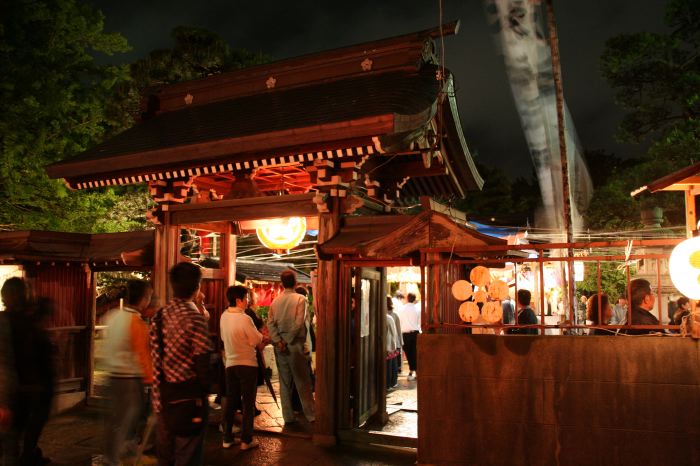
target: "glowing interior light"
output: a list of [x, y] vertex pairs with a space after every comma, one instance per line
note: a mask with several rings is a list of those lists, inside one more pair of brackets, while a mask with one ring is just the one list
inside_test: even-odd
[[289, 217], [285, 218], [272, 219], [265, 222], [264, 226], [257, 229], [257, 235], [261, 243], [266, 247], [270, 249], [291, 249], [300, 244], [304, 237], [306, 232], [306, 219], [303, 217]]
[[689, 298], [694, 299], [700, 299], [700, 237], [693, 237], [678, 244], [672, 251], [669, 261], [670, 276], [673, 283], [680, 293]]

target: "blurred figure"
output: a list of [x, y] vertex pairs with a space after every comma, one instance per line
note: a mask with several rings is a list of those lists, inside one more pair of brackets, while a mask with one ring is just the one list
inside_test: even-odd
[[400, 336], [396, 328], [396, 324], [392, 315], [393, 303], [390, 297], [387, 297], [386, 332], [386, 383], [387, 389], [394, 388], [397, 384], [397, 380], [398, 374], [396, 370], [395, 359], [401, 354], [396, 352], [401, 348], [398, 343]]
[[416, 379], [416, 375], [414, 375], [417, 370], [417, 337], [420, 331], [421, 320], [420, 307], [416, 301], [416, 295], [413, 293], [407, 293], [407, 302], [399, 309], [396, 312], [400, 320], [400, 326], [402, 330], [402, 339], [404, 343], [403, 347], [409, 366], [409, 372], [407, 380], [412, 381]]
[[[105, 458], [108, 465], [119, 465], [122, 454], [134, 454], [138, 441], [136, 427], [143, 411], [145, 386], [152, 384], [153, 374], [148, 335], [148, 327], [144, 319], [150, 304], [153, 291], [149, 283], [142, 280], [128, 280], [126, 304], [109, 312], [105, 321], [107, 328], [105, 346], [106, 354], [110, 355], [107, 365], [110, 379], [110, 388], [112, 408], [109, 425], [106, 431], [106, 445]], [[125, 442], [130, 443], [130, 448], [125, 448]]]
[[53, 346], [42, 323], [53, 307], [51, 302], [45, 298], [39, 301], [40, 306], [32, 306], [29, 299], [27, 286], [24, 280], [19, 278], [11, 278], [5, 282], [0, 293], [6, 309], [6, 318], [9, 325], [12, 360], [16, 377], [16, 397], [10, 402], [12, 422], [3, 444], [3, 448], [6, 464], [26, 466], [42, 465], [50, 461], [43, 456], [37, 444], [49, 416], [54, 390], [54, 381]]
[[402, 306], [404, 305], [405, 301], [405, 297], [403, 293], [401, 291], [397, 290], [393, 298], [392, 299], [393, 307], [393, 311], [394, 313], [398, 313]]
[[672, 325], [686, 325], [686, 334], [691, 329], [687, 318], [685, 323], [683, 319], [691, 315], [691, 309], [690, 302], [689, 298], [685, 297], [681, 297], [676, 301], [677, 308], [673, 316]]
[[514, 324], [515, 319], [515, 315], [514, 304], [509, 294], [502, 302], [502, 320], [503, 324], [508, 325]]
[[627, 321], [628, 305], [627, 298], [624, 296], [619, 296], [617, 303], [614, 307], [612, 312], [612, 316], [609, 321], [610, 325], [625, 325]]
[[[398, 376], [401, 372], [402, 359], [401, 358], [403, 345], [404, 345], [402, 330], [399, 316], [396, 313], [393, 299], [390, 298], [387, 302], [387, 311], [394, 321], [397, 335], [397, 357], [393, 359], [394, 369], [394, 375], [392, 379], [392, 387], [398, 386]], [[389, 302], [391, 302], [391, 306], [389, 306]]]
[[[587, 319], [592, 322], [592, 326], [599, 327], [606, 326], [613, 314], [609, 302], [608, 296], [604, 293], [592, 295], [587, 302]], [[614, 335], [616, 330], [602, 328], [595, 328], [588, 334], [593, 335]]]
[[[0, 438], [2, 442], [2, 456], [0, 456], [1, 464], [5, 466], [15, 466], [18, 460], [17, 456], [18, 452], [15, 433], [12, 429], [13, 423], [13, 411], [16, 407], [16, 382], [17, 377], [12, 346], [12, 338], [9, 318], [7, 312], [0, 312], [0, 382], [0, 428]], [[7, 302], [13, 299], [3, 286], [2, 291], [3, 306], [7, 306]]]

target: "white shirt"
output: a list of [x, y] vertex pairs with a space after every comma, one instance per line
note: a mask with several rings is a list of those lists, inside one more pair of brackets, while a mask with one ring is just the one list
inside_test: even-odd
[[408, 302], [397, 311], [395, 311], [399, 318], [402, 333], [408, 333], [414, 331], [420, 331], [421, 316], [420, 313], [420, 306], [415, 302], [412, 303]]
[[230, 307], [221, 315], [220, 326], [221, 338], [224, 344], [225, 356], [225, 366], [230, 367], [239, 365], [256, 367], [258, 366], [255, 348], [262, 340], [263, 336], [255, 327], [252, 319], [243, 310], [236, 307]]

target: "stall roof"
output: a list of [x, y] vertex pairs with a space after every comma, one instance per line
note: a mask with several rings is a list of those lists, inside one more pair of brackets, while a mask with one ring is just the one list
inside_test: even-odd
[[631, 192], [631, 196], [635, 196], [645, 191], [652, 193], [660, 191], [684, 191], [690, 188], [700, 186], [700, 162], [694, 164], [671, 173], [653, 181]]
[[99, 234], [66, 233], [62, 232], [39, 231], [13, 231], [9, 232], [0, 232], [0, 260], [21, 260], [83, 262], [110, 266], [119, 265], [150, 266], [153, 261], [153, 231], [139, 231], [119, 233]]
[[353, 255], [364, 258], [397, 259], [403, 258], [421, 250], [444, 248], [454, 248], [456, 253], [461, 248], [472, 248], [482, 246], [507, 245], [505, 240], [480, 233], [474, 229], [458, 224], [450, 216], [436, 211], [428, 210], [417, 215], [346, 218], [344, 224], [337, 235], [319, 246], [322, 253], [331, 254]]

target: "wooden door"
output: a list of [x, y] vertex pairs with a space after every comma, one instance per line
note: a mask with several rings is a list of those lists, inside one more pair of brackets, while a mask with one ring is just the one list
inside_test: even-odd
[[359, 427], [368, 421], [381, 420], [385, 409], [385, 385], [384, 336], [386, 332], [385, 305], [384, 299], [385, 291], [383, 271], [370, 268], [357, 268], [354, 277], [354, 289], [355, 307], [352, 311], [351, 324], [351, 348], [354, 379], [352, 383], [353, 387], [352, 407], [354, 427]]

